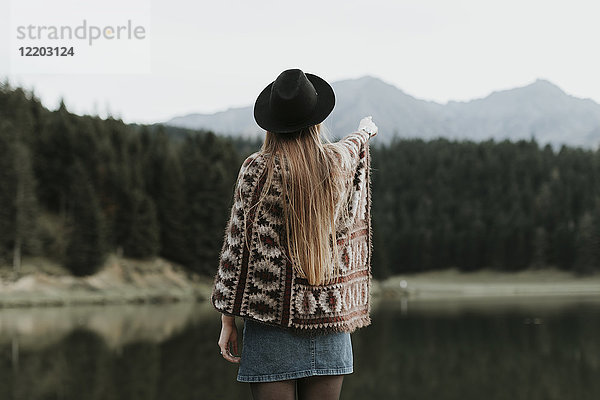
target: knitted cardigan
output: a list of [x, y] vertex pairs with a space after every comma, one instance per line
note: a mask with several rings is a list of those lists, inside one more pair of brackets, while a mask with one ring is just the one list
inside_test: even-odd
[[[371, 256], [372, 252], [370, 158], [368, 142], [370, 135], [362, 130], [350, 134], [340, 141], [342, 151], [348, 151], [353, 164], [341, 166], [346, 175], [346, 191], [338, 202], [337, 211], [344, 203], [348, 208], [349, 219], [343, 221], [336, 210], [336, 235], [338, 246], [339, 272], [329, 284], [310, 285], [307, 279], [298, 275], [293, 269], [287, 249], [281, 190], [281, 171], [279, 163], [275, 162], [274, 179], [265, 199], [255, 208], [266, 179], [266, 160], [270, 155], [259, 152], [252, 154], [243, 162], [238, 175], [230, 216], [227, 226], [210, 300], [215, 309], [227, 315], [238, 316], [290, 329], [298, 333], [352, 332], [371, 323], [370, 316]], [[335, 152], [327, 151], [334, 157]]]

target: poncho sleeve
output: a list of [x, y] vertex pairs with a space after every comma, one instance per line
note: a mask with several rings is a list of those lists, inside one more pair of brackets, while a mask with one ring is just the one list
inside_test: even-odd
[[231, 209], [229, 218], [225, 229], [222, 248], [220, 254], [218, 267], [215, 276], [210, 300], [215, 309], [227, 315], [233, 315], [233, 304], [235, 297], [235, 290], [240, 277], [240, 266], [244, 243], [244, 208], [246, 203], [249, 199], [248, 186], [244, 181], [246, 177], [246, 172], [249, 166], [256, 157], [257, 153], [253, 153], [241, 165], [236, 182], [233, 197], [233, 203]]
[[371, 136], [366, 132], [361, 130], [352, 133], [346, 136], [339, 142], [345, 150], [349, 153], [351, 161], [351, 165], [345, 166], [349, 172], [353, 173], [359, 168], [359, 163], [365, 159], [368, 148], [368, 141]]
[[[368, 141], [371, 137], [369, 133], [361, 130], [349, 134], [329, 148], [340, 164], [343, 172], [344, 190], [341, 194], [341, 198], [337, 200], [338, 204], [336, 212], [337, 230], [343, 233], [349, 226], [355, 222], [359, 208], [359, 203], [365, 198], [364, 194], [365, 190], [361, 186], [367, 180], [370, 167], [370, 162]], [[347, 207], [349, 216], [341, 212], [343, 207]], [[337, 153], [344, 152], [343, 156]]]

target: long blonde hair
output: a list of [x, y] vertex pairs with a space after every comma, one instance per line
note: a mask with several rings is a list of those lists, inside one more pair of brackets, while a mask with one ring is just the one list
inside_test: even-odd
[[266, 167], [267, 178], [258, 202], [262, 201], [272, 183], [277, 162], [281, 173], [281, 185], [285, 223], [287, 247], [293, 267], [298, 275], [307, 279], [310, 285], [317, 285], [329, 282], [338, 272], [338, 246], [336, 238], [336, 219], [341, 215], [347, 215], [348, 205], [342, 201], [349, 178], [344, 171], [343, 165], [349, 165], [347, 152], [342, 151], [338, 143], [332, 143], [324, 136], [326, 143], [321, 142], [321, 124], [317, 124], [293, 133], [279, 134], [267, 131], [261, 152], [269, 155]]

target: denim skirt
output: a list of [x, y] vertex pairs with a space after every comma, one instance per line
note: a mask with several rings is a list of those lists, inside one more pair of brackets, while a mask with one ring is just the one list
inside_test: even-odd
[[353, 372], [353, 356], [350, 332], [338, 332], [326, 334], [313, 333], [305, 335], [299, 335], [285, 328], [266, 324], [249, 319], [244, 319], [242, 350], [237, 378], [238, 382], [267, 382], [294, 379], [316, 375], [332, 375], [349, 374]]

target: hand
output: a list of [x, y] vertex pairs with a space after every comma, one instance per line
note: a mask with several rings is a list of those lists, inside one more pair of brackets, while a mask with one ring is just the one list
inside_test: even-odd
[[376, 135], [378, 131], [378, 127], [372, 121], [372, 116], [369, 116], [362, 119], [361, 120], [359, 124], [358, 131], [363, 130], [369, 133], [371, 137]]
[[221, 320], [222, 324], [220, 336], [218, 342], [218, 346], [220, 347], [222, 356], [228, 361], [234, 363], [240, 363], [240, 357], [238, 354], [237, 335], [238, 337], [237, 328], [235, 322], [235, 317], [229, 316], [223, 314]]

